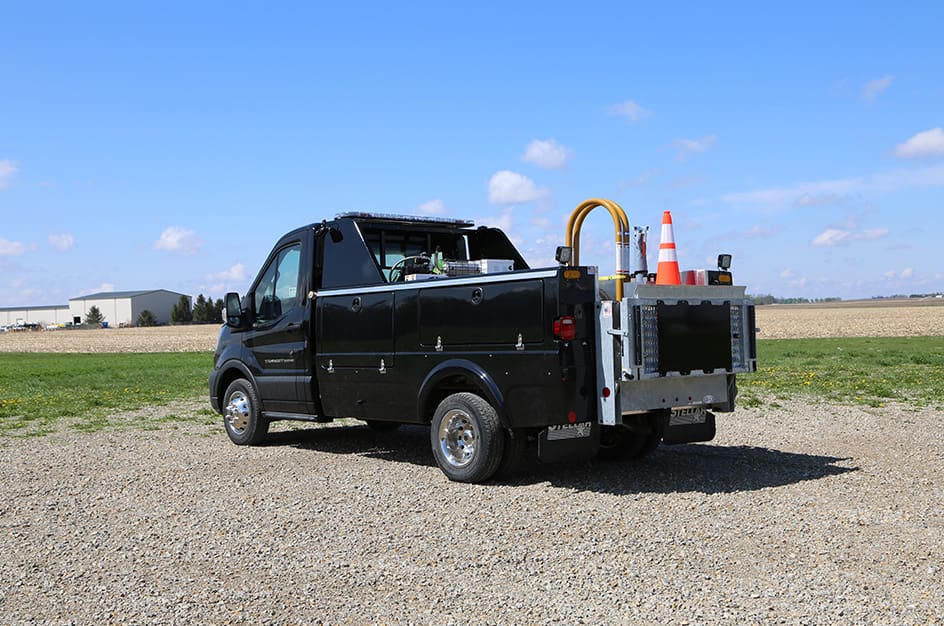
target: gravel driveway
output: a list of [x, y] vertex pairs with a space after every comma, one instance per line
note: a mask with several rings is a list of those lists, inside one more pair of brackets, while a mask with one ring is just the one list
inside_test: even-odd
[[643, 463], [540, 466], [534, 461], [514, 483], [479, 485], [449, 483], [434, 465], [425, 430], [411, 427], [382, 436], [353, 421], [346, 426], [276, 432], [270, 445], [253, 449], [232, 446], [219, 426], [186, 426], [158, 431], [114, 430], [0, 442], [0, 623], [507, 624], [646, 623], [929, 624], [944, 621], [944, 552], [942, 412], [891, 407], [879, 410], [788, 402], [778, 409], [744, 410], [719, 418], [719, 437], [710, 444], [663, 447]]

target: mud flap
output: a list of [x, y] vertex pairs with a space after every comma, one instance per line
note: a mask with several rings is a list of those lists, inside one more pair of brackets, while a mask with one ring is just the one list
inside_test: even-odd
[[600, 434], [600, 425], [590, 421], [571, 424], [552, 425], [538, 433], [538, 457], [541, 462], [548, 463], [582, 460], [589, 459], [595, 455], [599, 446]]
[[716, 431], [715, 417], [712, 413], [705, 411], [703, 421], [697, 421], [689, 419], [678, 419], [673, 415], [665, 429], [663, 436], [663, 444], [670, 445], [709, 441], [715, 437]]

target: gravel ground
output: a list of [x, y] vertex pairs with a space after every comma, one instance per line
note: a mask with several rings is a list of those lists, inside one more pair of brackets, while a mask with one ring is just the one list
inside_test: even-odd
[[0, 623], [512, 624], [645, 623], [927, 624], [944, 622], [944, 516], [941, 511], [944, 460], [937, 435], [944, 426], [944, 412], [891, 407], [879, 410], [786, 401], [783, 406], [719, 416], [719, 437], [710, 444], [663, 447], [643, 463], [542, 466], [533, 461], [515, 482], [472, 485], [449, 483], [434, 465], [425, 430], [412, 427], [381, 436], [354, 421], [341, 426], [281, 430], [266, 447], [243, 448], [230, 445], [220, 426], [185, 425], [158, 431], [116, 429], [83, 435], [63, 431], [44, 438], [0, 441]]

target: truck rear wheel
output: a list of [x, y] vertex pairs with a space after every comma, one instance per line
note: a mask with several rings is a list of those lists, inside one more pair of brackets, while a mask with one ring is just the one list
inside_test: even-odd
[[266, 439], [269, 423], [262, 415], [258, 396], [251, 382], [241, 378], [235, 380], [228, 386], [224, 396], [222, 409], [225, 429], [232, 442], [238, 445], [257, 445]]
[[438, 465], [445, 475], [451, 480], [461, 482], [483, 482], [493, 476], [498, 469], [503, 457], [505, 442], [505, 435], [494, 407], [479, 396], [467, 391], [447, 396], [437, 407], [431, 425], [431, 446]]

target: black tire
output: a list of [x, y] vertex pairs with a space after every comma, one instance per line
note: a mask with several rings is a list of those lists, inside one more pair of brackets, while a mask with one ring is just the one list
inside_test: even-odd
[[506, 480], [512, 478], [520, 471], [527, 457], [528, 449], [528, 435], [526, 430], [522, 429], [505, 429], [504, 432], [505, 443], [501, 461], [494, 477]]
[[401, 425], [400, 423], [380, 420], [365, 420], [366, 424], [373, 430], [381, 433], [392, 432], [398, 429]]
[[261, 443], [266, 439], [269, 423], [261, 414], [261, 406], [255, 389], [250, 381], [241, 378], [233, 381], [227, 388], [222, 400], [222, 409], [224, 426], [229, 437], [234, 444], [241, 445], [256, 445]]
[[445, 475], [452, 481], [476, 483], [486, 481], [496, 473], [503, 458], [506, 436], [494, 407], [478, 395], [462, 391], [446, 397], [437, 407], [430, 428], [431, 446], [438, 465]]

